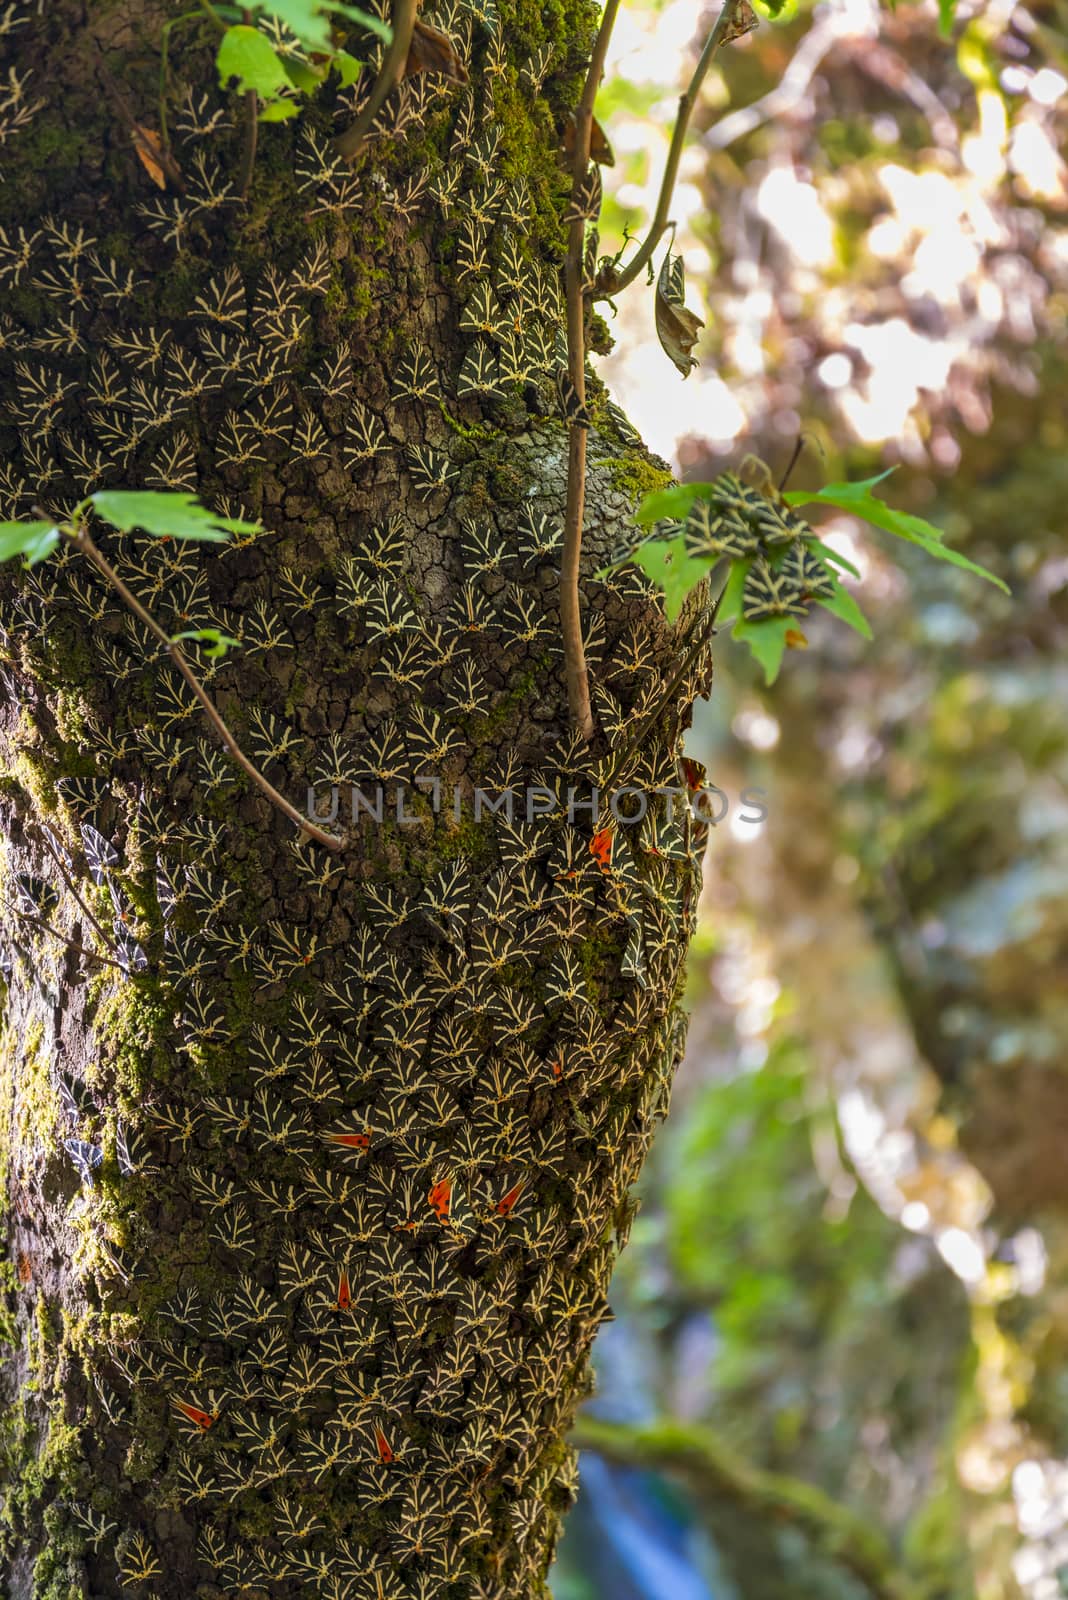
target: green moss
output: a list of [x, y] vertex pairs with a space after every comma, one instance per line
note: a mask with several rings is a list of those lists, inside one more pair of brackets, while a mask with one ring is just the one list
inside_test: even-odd
[[674, 480], [670, 471], [643, 453], [632, 451], [625, 456], [601, 458], [590, 463], [606, 471], [613, 488], [629, 497], [636, 506], [645, 495], [670, 486]]

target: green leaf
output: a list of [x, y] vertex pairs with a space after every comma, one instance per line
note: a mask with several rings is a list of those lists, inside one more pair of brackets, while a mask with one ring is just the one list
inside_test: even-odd
[[326, 74], [316, 70], [307, 63], [293, 56], [280, 57], [283, 69], [290, 82], [299, 92], [312, 93], [320, 86]]
[[834, 496], [825, 503], [839, 504], [838, 496], [854, 501], [865, 500], [870, 497], [869, 491], [896, 471], [896, 467], [891, 467], [870, 478], [853, 482], [827, 485], [817, 491], [798, 490], [785, 492], [781, 498], [789, 505], [794, 506], [812, 502], [823, 502], [825, 496]]
[[661, 520], [684, 520], [700, 496], [700, 489], [711, 489], [713, 485], [688, 483], [669, 487], [649, 493], [642, 500], [635, 514], [635, 519], [640, 526], [651, 526]]
[[341, 3], [337, 0], [269, 0], [255, 9], [260, 13], [278, 19], [306, 46], [318, 53], [329, 55], [333, 53], [333, 43], [328, 13], [338, 14], [366, 29], [389, 43], [393, 37], [391, 27], [379, 18], [356, 7]]
[[791, 617], [778, 617], [752, 622], [740, 621], [734, 628], [732, 637], [747, 644], [755, 658], [763, 669], [767, 686], [773, 684], [778, 676], [787, 642], [787, 633], [798, 628], [798, 620]]
[[955, 0], [938, 0], [939, 24], [939, 31], [944, 38], [951, 38], [955, 12]]
[[238, 89], [244, 92], [251, 90], [268, 99], [273, 99], [280, 91], [288, 86], [289, 80], [282, 62], [266, 36], [255, 27], [239, 24], [229, 27], [221, 39], [216, 58], [216, 65], [221, 86], [227, 88], [232, 78], [238, 79]]
[[745, 580], [752, 563], [752, 558], [744, 558], [732, 562], [730, 567], [717, 614], [717, 621], [724, 625], [740, 616], [741, 612], [741, 601]]
[[267, 123], [288, 120], [298, 115], [300, 110], [300, 104], [293, 98], [279, 98], [262, 105], [258, 113], [258, 121]]
[[1007, 594], [1011, 591], [1000, 578], [943, 543], [942, 532], [923, 519], [891, 507], [870, 493], [871, 488], [888, 475], [884, 473], [875, 478], [852, 484], [831, 484], [815, 492], [796, 491], [785, 497], [790, 504], [811, 503], [829, 504], [864, 519], [874, 526], [923, 549], [928, 555], [985, 579]]
[[870, 624], [853, 595], [836, 580], [836, 588], [834, 596], [829, 599], [820, 599], [816, 602], [867, 639], [873, 639], [873, 634]]
[[386, 44], [392, 42], [393, 32], [391, 26], [373, 14], [366, 13], [359, 8], [340, 3], [332, 3], [332, 0], [327, 0], [330, 10], [345, 16], [349, 20], [354, 22], [376, 35]]
[[283, 23], [301, 43], [321, 53], [328, 54], [332, 52], [332, 40], [330, 24], [323, 8], [314, 0], [268, 0], [268, 3], [255, 7], [258, 13], [272, 17]]
[[815, 536], [805, 535], [806, 545], [817, 553], [823, 560], [825, 564], [829, 563], [844, 570], [856, 579], [860, 581], [861, 574], [855, 566], [837, 551]]
[[52, 553], [59, 542], [60, 534], [55, 524], [41, 519], [0, 523], [0, 562], [21, 554], [25, 567], [31, 567]]
[[678, 534], [668, 540], [648, 540], [637, 548], [630, 557], [663, 591], [668, 622], [676, 620], [688, 595], [706, 577], [716, 563], [716, 558], [694, 558], [687, 554], [683, 534]]
[[100, 491], [90, 497], [91, 503], [101, 517], [124, 533], [139, 529], [153, 536], [223, 543], [230, 534], [255, 534], [263, 531], [262, 524], [223, 516], [202, 506], [191, 493], [139, 491]]
[[364, 63], [353, 56], [348, 51], [340, 50], [334, 53], [331, 63], [332, 67], [338, 72], [342, 89], [351, 86], [358, 78], [363, 67]]
[[204, 643], [206, 656], [217, 659], [224, 656], [230, 648], [241, 648], [241, 642], [215, 628], [208, 627], [195, 630], [187, 630], [172, 636], [172, 643], [188, 640], [198, 641]]

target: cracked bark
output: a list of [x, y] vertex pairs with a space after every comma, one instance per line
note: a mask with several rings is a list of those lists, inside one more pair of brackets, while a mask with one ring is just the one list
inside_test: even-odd
[[[93, 964], [16, 910], [6, 916], [2, 1092], [9, 1257], [2, 1564], [11, 1597], [539, 1596], [575, 1476], [565, 1434], [633, 1206], [628, 1197], [683, 1043], [678, 989], [694, 905], [700, 836], [659, 797], [641, 827], [617, 827], [611, 873], [596, 864], [587, 814], [512, 828], [472, 806], [475, 786], [589, 790], [672, 679], [687, 645], [637, 578], [594, 581], [633, 509], [624, 484], [649, 466], [595, 397], [582, 586], [599, 741], [587, 748], [568, 729], [553, 548], [566, 493], [566, 434], [547, 397], [567, 187], [557, 133], [577, 97], [591, 31], [588, 9], [522, 5], [430, 17], [458, 39], [472, 78], [468, 90], [422, 76], [388, 104], [379, 138], [355, 171], [330, 168], [329, 139], [355, 109], [340, 94], [261, 134], [247, 205], [234, 200], [243, 136], [239, 99], [214, 93], [207, 35], [172, 36], [169, 125], [187, 192], [155, 191], [109, 100], [93, 40], [143, 126], [155, 125], [160, 17], [132, 5], [29, 7], [1, 42], [35, 113], [12, 133], [2, 191], [4, 517], [65, 508], [98, 486], [191, 488], [209, 505], [262, 518], [267, 534], [218, 552], [93, 531], [111, 562], [165, 627], [219, 626], [244, 648], [204, 671], [219, 710], [278, 787], [300, 805], [309, 784], [408, 785], [430, 772], [447, 788], [441, 811], [409, 789], [410, 825], [361, 819], [340, 858], [306, 845], [228, 763], [170, 668], [73, 551], [29, 575], [3, 574], [3, 901], [36, 908], [84, 948], [100, 942], [66, 880], [143, 971]], [[677, 785], [679, 739], [708, 662], [700, 659], [615, 778], [617, 786]], [[93, 880], [93, 827], [118, 855]], [[497, 393], [470, 387], [477, 364], [496, 371]], [[79, 1177], [76, 1141], [102, 1156]]]

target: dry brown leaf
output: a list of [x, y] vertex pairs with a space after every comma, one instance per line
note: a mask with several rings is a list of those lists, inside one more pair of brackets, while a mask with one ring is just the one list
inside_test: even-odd
[[704, 325], [703, 320], [686, 308], [683, 302], [684, 278], [681, 257], [672, 256], [670, 248], [657, 279], [655, 295], [655, 322], [660, 343], [684, 378], [698, 362], [691, 354], [700, 330]]
[[[614, 166], [614, 152], [602, 127], [594, 116], [591, 122], [590, 147], [590, 159], [598, 165], [609, 167]], [[575, 139], [575, 120], [573, 116], [568, 118], [564, 128], [563, 149], [570, 163], [574, 155]]]
[[132, 128], [132, 137], [135, 150], [142, 164], [157, 187], [162, 190], [166, 189], [166, 178], [163, 163], [163, 155], [160, 137], [157, 133], [135, 122]]
[[744, 36], [759, 26], [759, 18], [748, 0], [735, 0], [721, 39], [721, 44], [725, 45]]
[[415, 23], [403, 75], [409, 77], [425, 72], [437, 73], [464, 85], [469, 81], [467, 70], [457, 54], [453, 41], [448, 34], [417, 19]]

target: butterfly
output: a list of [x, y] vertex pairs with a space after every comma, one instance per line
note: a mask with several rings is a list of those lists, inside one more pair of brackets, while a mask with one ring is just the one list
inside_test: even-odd
[[821, 560], [814, 555], [801, 540], [796, 540], [786, 552], [779, 570], [784, 577], [795, 585], [800, 595], [805, 599], [831, 599], [836, 593], [836, 582]]
[[564, 224], [596, 220], [601, 209], [602, 197], [602, 183], [600, 170], [597, 164], [591, 163], [584, 175], [575, 186], [562, 218]]
[[445, 489], [459, 476], [460, 467], [452, 462], [446, 452], [424, 445], [410, 445], [406, 451], [410, 476], [416, 488], [426, 494]]
[[495, 1215], [501, 1217], [508, 1217], [512, 1213], [519, 1201], [525, 1187], [526, 1179], [521, 1179], [510, 1188], [494, 1205], [493, 1210]]
[[746, 575], [741, 601], [743, 618], [748, 621], [803, 614], [805, 607], [795, 582], [781, 570], [772, 567], [763, 556], [758, 556]]
[[337, 1276], [336, 1289], [333, 1302], [337, 1309], [343, 1312], [352, 1310], [353, 1298], [348, 1272], [345, 1268], [341, 1268]]
[[481, 282], [476, 285], [474, 292], [461, 313], [459, 326], [462, 330], [487, 335], [494, 338], [500, 338], [506, 328], [507, 324], [496, 296], [488, 283]]
[[436, 399], [440, 397], [440, 387], [436, 368], [428, 352], [420, 345], [403, 355], [398, 362], [393, 377], [393, 390], [395, 398], [424, 400], [430, 398]]
[[219, 1413], [207, 1411], [175, 1396], [171, 1396], [172, 1404], [180, 1415], [191, 1427], [195, 1432], [206, 1433], [217, 1422]]
[[614, 839], [614, 831], [610, 825], [597, 830], [589, 844], [590, 853], [602, 871], [608, 874], [611, 870]]
[[449, 1221], [453, 1186], [451, 1178], [446, 1177], [432, 1184], [427, 1197], [429, 1206], [440, 1222], [445, 1223]]
[[93, 1172], [103, 1163], [103, 1148], [89, 1142], [77, 1139], [65, 1139], [62, 1145], [75, 1166], [84, 1185], [88, 1188], [93, 1188]]
[[243, 329], [246, 321], [247, 309], [244, 285], [237, 267], [230, 264], [221, 275], [212, 278], [203, 294], [196, 298], [190, 316]]
[[704, 556], [739, 558], [756, 554], [760, 548], [759, 534], [747, 520], [736, 514], [720, 509], [710, 500], [700, 500], [693, 506], [684, 525], [684, 537], [687, 553], [695, 557]]
[[479, 337], [465, 357], [460, 369], [457, 382], [457, 396], [462, 398], [468, 395], [487, 394], [501, 394], [502, 382], [498, 360], [492, 348], [485, 339]]

